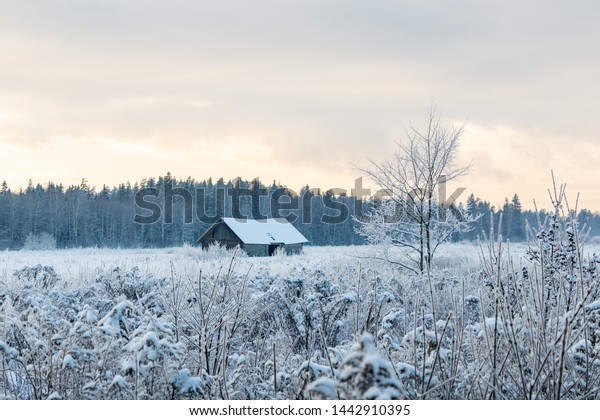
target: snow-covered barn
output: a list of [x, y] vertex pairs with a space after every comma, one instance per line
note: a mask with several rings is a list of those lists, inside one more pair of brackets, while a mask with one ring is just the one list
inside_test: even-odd
[[222, 217], [214, 224], [198, 239], [197, 243], [201, 243], [203, 248], [207, 248], [210, 244], [217, 243], [232, 248], [239, 245], [249, 256], [272, 256], [278, 248], [282, 248], [289, 254], [301, 252], [304, 243], [309, 241], [288, 221], [283, 218], [272, 218], [257, 220]]

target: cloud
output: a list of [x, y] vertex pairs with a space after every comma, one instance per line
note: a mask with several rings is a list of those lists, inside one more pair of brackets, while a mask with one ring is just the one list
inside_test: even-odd
[[11, 125], [24, 123], [25, 122], [25, 118], [23, 116], [16, 114], [9, 113], [0, 111], [0, 124], [7, 125]]
[[[468, 121], [463, 156], [474, 161], [480, 194], [500, 199], [518, 190], [544, 189], [549, 168], [596, 168], [600, 129], [596, 112], [600, 105], [600, 27], [594, 22], [600, 8], [596, 2], [579, 2], [575, 5], [557, 1], [479, 1], [437, 2], [380, 0], [371, 2], [315, 0], [284, 2], [274, 0], [202, 2], [119, 1], [87, 2], [65, 0], [33, 6], [24, 1], [0, 4], [0, 143], [23, 146], [21, 161], [44, 149], [63, 165], [31, 161], [28, 171], [52, 178], [65, 176], [61, 168], [98, 173], [96, 180], [116, 174], [122, 179], [153, 176], [167, 168], [181, 168], [181, 176], [214, 177], [255, 173], [290, 183], [344, 184], [357, 176], [350, 163], [363, 164], [367, 158], [380, 159], [388, 155], [410, 122], [420, 126], [427, 106], [435, 101], [449, 121]], [[94, 151], [108, 158], [109, 149], [118, 156], [146, 151], [167, 156], [164, 161], [132, 161], [107, 171], [98, 164], [80, 165], [74, 149], [93, 160]], [[584, 169], [578, 183], [594, 177], [591, 169]]]
[[517, 130], [503, 126], [480, 126], [471, 124], [463, 137], [462, 158], [472, 157], [474, 164], [469, 175], [460, 180], [470, 191], [483, 198], [491, 199], [494, 204], [499, 204], [503, 196], [510, 197], [515, 193], [519, 193], [526, 207], [531, 207], [534, 199], [542, 206], [547, 206], [547, 189], [550, 185], [552, 171], [557, 176], [557, 182], [568, 184], [571, 197], [574, 201], [574, 194], [581, 193], [583, 202], [591, 208], [600, 208], [600, 199], [595, 192], [595, 181], [600, 155], [599, 148], [589, 141], [554, 135], [533, 130]]

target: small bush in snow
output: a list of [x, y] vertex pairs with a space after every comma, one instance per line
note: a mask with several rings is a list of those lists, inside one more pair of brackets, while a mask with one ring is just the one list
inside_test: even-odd
[[34, 266], [27, 266], [15, 271], [13, 274], [19, 282], [28, 283], [36, 287], [43, 289], [48, 289], [54, 286], [57, 282], [61, 280], [61, 277], [57, 274], [52, 266], [38, 264]]
[[30, 233], [27, 237], [25, 241], [24, 245], [22, 249], [28, 251], [51, 250], [55, 250], [57, 247], [57, 241], [53, 236], [45, 232], [37, 234]]

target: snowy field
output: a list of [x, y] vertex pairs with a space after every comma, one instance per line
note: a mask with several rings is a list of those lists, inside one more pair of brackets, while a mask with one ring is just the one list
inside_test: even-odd
[[[185, 246], [180, 248], [154, 249], [97, 249], [93, 248], [43, 251], [0, 251], [0, 281], [7, 284], [11, 282], [15, 271], [24, 267], [38, 264], [52, 266], [57, 274], [67, 283], [76, 286], [94, 281], [97, 275], [111, 273], [114, 269], [129, 270], [135, 267], [144, 276], [171, 277], [171, 263], [179, 275], [196, 277], [200, 268], [206, 272], [212, 267], [219, 267], [234, 254], [219, 251], [207, 252], [192, 246]], [[383, 256], [384, 252], [375, 246], [335, 246], [323, 247], [305, 246], [301, 255], [267, 257], [237, 258], [235, 262], [236, 266], [257, 271], [265, 270], [273, 274], [287, 275], [292, 267], [311, 267], [325, 270], [334, 261], [353, 267], [376, 265], [381, 269], [383, 264], [369, 260], [372, 255]], [[464, 276], [480, 270], [481, 246], [475, 243], [458, 243], [445, 245], [438, 251], [434, 265], [437, 271], [450, 271], [454, 274]], [[525, 259], [526, 244], [511, 244], [509, 249], [516, 262]], [[402, 253], [400, 249], [391, 249], [389, 260], [402, 260]], [[600, 252], [600, 245], [586, 246], [586, 253]]]
[[199, 399], [406, 398], [447, 399], [499, 399], [598, 398], [600, 382], [600, 299], [597, 286], [598, 244], [578, 250], [561, 245], [549, 250], [543, 240], [532, 246], [534, 259], [527, 258], [527, 245], [452, 244], [440, 249], [430, 275], [416, 276], [371, 255], [396, 261], [404, 259], [397, 249], [387, 255], [376, 246], [348, 247], [306, 247], [302, 255], [253, 258], [220, 249], [205, 251], [193, 247], [134, 250], [82, 249], [50, 251], [0, 251], [0, 398], [17, 399]]

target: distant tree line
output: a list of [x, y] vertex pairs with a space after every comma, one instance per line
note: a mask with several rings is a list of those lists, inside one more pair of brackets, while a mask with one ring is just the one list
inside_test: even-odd
[[[4, 181], [0, 188], [0, 249], [20, 249], [34, 236], [48, 234], [55, 238], [57, 248], [84, 247], [163, 247], [180, 246], [185, 243], [194, 243], [219, 216], [256, 218], [278, 216], [288, 218], [313, 245], [338, 245], [363, 244], [363, 239], [355, 233], [355, 199], [342, 192], [333, 190], [322, 191], [305, 186], [297, 193], [274, 181], [271, 185], [265, 185], [258, 180], [212, 180], [176, 179], [168, 175], [150, 178], [134, 184], [124, 183], [112, 188], [105, 185], [99, 189], [90, 186], [84, 178], [79, 185], [65, 186], [59, 183], [34, 184], [30, 181], [26, 188], [12, 191]], [[154, 216], [146, 210], [150, 206], [160, 210], [158, 218], [143, 220], [144, 216]], [[140, 194], [149, 191], [157, 194]]]
[[[469, 214], [482, 216], [475, 222], [473, 230], [462, 235], [460, 239], [474, 240], [490, 232], [490, 228], [493, 222], [495, 231], [501, 234], [503, 239], [509, 240], [512, 242], [522, 242], [527, 240], [527, 226], [533, 227], [537, 227], [539, 222], [543, 222], [548, 214], [546, 210], [542, 209], [537, 211], [529, 210], [524, 210], [518, 194], [514, 194], [510, 200], [506, 197], [502, 207], [498, 208], [483, 200], [471, 194], [466, 201], [466, 209]], [[600, 235], [600, 213], [583, 209], [578, 212], [577, 217], [578, 222], [581, 227], [586, 226], [591, 235]]]
[[[0, 249], [22, 249], [28, 239], [41, 235], [54, 237], [57, 248], [84, 247], [169, 247], [195, 242], [218, 216], [259, 218], [278, 216], [288, 218], [313, 245], [342, 245], [363, 244], [365, 239], [356, 233], [357, 222], [353, 219], [361, 209], [369, 209], [371, 201], [358, 201], [343, 190], [318, 190], [305, 186], [297, 193], [276, 182], [266, 185], [258, 180], [214, 180], [176, 179], [168, 174], [157, 178], [150, 178], [134, 184], [124, 183], [112, 188], [105, 185], [99, 189], [91, 186], [84, 178], [79, 185], [65, 186], [59, 183], [37, 184], [30, 182], [27, 187], [13, 192], [4, 181], [0, 187]], [[452, 240], [473, 240], [490, 229], [490, 213], [496, 222], [503, 212], [502, 235], [514, 242], [525, 240], [525, 221], [535, 224], [538, 217], [533, 211], [523, 210], [517, 194], [500, 209], [472, 195], [467, 199], [466, 208], [470, 214], [483, 214], [472, 231], [453, 237]], [[593, 236], [600, 234], [600, 214], [582, 210], [578, 219], [591, 227]], [[157, 216], [147, 209], [152, 205], [159, 210], [158, 218], [140, 223], [139, 218]], [[140, 196], [144, 192], [152, 193]]]

